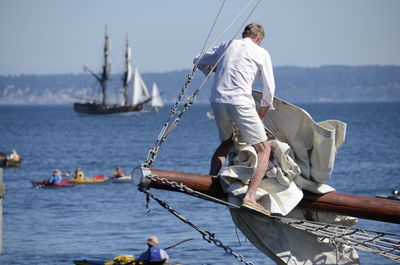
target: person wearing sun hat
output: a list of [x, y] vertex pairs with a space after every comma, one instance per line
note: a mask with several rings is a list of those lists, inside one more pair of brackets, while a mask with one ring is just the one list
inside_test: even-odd
[[156, 236], [152, 236], [148, 238], [146, 242], [148, 247], [147, 250], [142, 253], [137, 260], [138, 262], [142, 262], [145, 264], [164, 264], [169, 258], [168, 253], [167, 255], [166, 251], [159, 247], [159, 242], [157, 237]]
[[62, 183], [62, 179], [61, 172], [60, 170], [55, 170], [49, 180], [49, 183], [56, 185], [60, 185]]

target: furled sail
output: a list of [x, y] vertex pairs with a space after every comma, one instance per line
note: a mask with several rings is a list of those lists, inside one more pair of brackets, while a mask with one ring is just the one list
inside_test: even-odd
[[132, 78], [132, 67], [130, 62], [131, 56], [131, 49], [129, 45], [128, 38], [126, 38], [126, 42], [125, 59], [125, 73], [123, 79], [123, 85], [124, 101], [124, 105], [128, 105], [128, 97], [129, 85]]
[[105, 34], [104, 53], [104, 62], [102, 74], [100, 82], [101, 83], [102, 95], [102, 104], [105, 105], [106, 103], [106, 99], [107, 81], [108, 81], [111, 70], [111, 61], [109, 52], [111, 45], [111, 43], [107, 33], [107, 26], [106, 29]]

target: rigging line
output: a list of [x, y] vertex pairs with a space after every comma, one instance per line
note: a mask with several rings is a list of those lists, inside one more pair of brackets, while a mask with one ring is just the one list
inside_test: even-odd
[[[195, 97], [199, 94], [201, 89], [209, 78], [216, 65], [213, 66], [210, 72], [203, 81], [201, 86], [188, 98], [186, 103], [180, 113], [171, 126], [169, 124], [172, 118], [176, 115], [179, 105], [179, 103], [185, 94], [189, 84], [193, 78], [198, 64], [198, 60], [195, 65], [194, 65], [185, 82], [183, 88], [182, 88], [174, 105], [170, 112], [170, 116], [168, 117], [161, 130], [158, 136], [155, 144], [152, 149], [149, 150], [146, 161], [141, 165], [148, 168], [149, 168], [154, 161], [157, 157], [159, 149], [161, 145], [167, 138], [172, 131], [176, 126], [184, 112], [194, 103]], [[259, 0], [250, 13], [244, 21], [242, 25], [243, 26], [249, 18], [256, 8], [261, 1]], [[222, 56], [226, 53], [226, 49], [220, 57], [217, 63], [221, 60]], [[240, 29], [240, 27], [233, 38], [234, 39], [237, 35]], [[228, 48], [230, 44], [228, 44]]]
[[205, 49], [205, 47], [207, 43], [208, 42], [212, 32], [213, 31], [217, 21], [219, 17], [224, 5], [225, 5], [226, 0], [224, 0], [219, 10], [217, 15], [214, 20], [213, 24], [206, 39], [206, 40], [203, 45], [201, 52], [202, 55]]
[[[194, 100], [193, 96], [199, 94], [200, 90], [205, 84], [215, 69], [217, 65], [221, 60], [229, 47], [231, 43], [236, 37], [240, 31], [241, 29], [246, 23], [255, 10], [258, 6], [261, 1], [262, 0], [258, 0], [256, 4], [243, 22], [242, 24], [231, 39], [230, 43], [228, 44], [226, 49], [225, 50], [214, 65], [213, 66], [208, 74], [203, 80], [201, 84], [196, 90], [194, 94], [192, 97]], [[252, 0], [239, 14], [235, 19], [236, 21], [254, 0]], [[219, 38], [234, 24], [234, 22], [226, 28], [226, 29], [221, 35]], [[196, 69], [199, 62], [199, 60], [197, 60], [195, 64]]]
[[[198, 64], [195, 64], [192, 69], [190, 73], [189, 73], [180, 93], [179, 93], [175, 103], [170, 112], [170, 114], [163, 126], [157, 138], [156, 142], [154, 146], [148, 153], [147, 159], [142, 165], [149, 167], [156, 158], [159, 149], [161, 144], [166, 140], [165, 134], [168, 130], [169, 124], [171, 120], [177, 112], [179, 104], [186, 92], [188, 88], [189, 84], [193, 78]], [[211, 29], [210, 30], [207, 38], [203, 45], [202, 52], [203, 53], [207, 42], [208, 42], [210, 36], [218, 19], [222, 9], [226, 1], [224, 0], [215, 19]]]
[[[220, 35], [210, 46], [211, 47], [213, 47], [216, 43], [226, 32], [229, 29], [235, 24], [236, 20], [238, 20], [240, 16], [244, 13], [244, 11], [248, 9], [252, 2], [256, 1], [254, 0], [252, 0], [248, 2], [247, 6], [245, 6], [242, 10], [235, 18], [231, 23], [231, 24], [226, 27], [226, 28]], [[256, 5], [257, 7], [260, 1], [261, 3], [261, 0], [259, 0], [259, 1]]]
[[[211, 67], [210, 71], [203, 80], [201, 84], [195, 91], [192, 96], [189, 97], [188, 101], [190, 101], [194, 102], [195, 98], [200, 92], [200, 91], [208, 80], [218, 64], [222, 59], [229, 47], [232, 42], [236, 37], [240, 31], [242, 27], [243, 27], [250, 17], [254, 12], [257, 7], [261, 1], [262, 0], [258, 0], [258, 1], [249, 14], [243, 22], [241, 26], [231, 39], [231, 40], [227, 46], [227, 47], [218, 59], [216, 63]], [[195, 65], [196, 69], [199, 62], [199, 60], [197, 60], [197, 61]]]
[[[252, 2], [253, 2], [256, 0], [252, 0], [248, 2], [248, 3], [235, 18], [231, 23], [231, 24], [226, 27], [225, 29], [219, 36], [209, 47], [210, 48], [212, 48], [216, 43], [225, 33], [228, 29], [230, 29], [239, 17], [241, 17], [245, 10], [246, 11], [248, 9]], [[200, 53], [200, 57], [204, 54], [205, 46], [208, 41], [209, 36], [210, 38], [211, 32], [210, 30], [210, 32], [206, 42], [205, 42], [203, 47]], [[253, 10], [256, 8], [261, 0], [259, 0], [259, 1], [256, 5]], [[196, 61], [195, 66], [197, 69], [198, 62], [197, 63]], [[237, 33], [236, 33], [232, 39], [234, 39], [237, 35]], [[212, 28], [213, 29], [215, 25], [215, 21], [214, 24]], [[224, 2], [223, 4], [226, 2], [224, 0]], [[220, 10], [222, 9], [222, 5]], [[251, 11], [250, 15], [252, 13]], [[246, 21], [248, 19], [247, 17]], [[218, 15], [219, 17], [219, 12]], [[239, 29], [240, 31], [240, 28]]]
[[[212, 67], [210, 71], [207, 75], [203, 80], [200, 86], [199, 86], [191, 97], [193, 100], [194, 101], [195, 96], [198, 94], [208, 80], [218, 64], [222, 59], [229, 47], [232, 42], [236, 37], [240, 31], [241, 29], [247, 22], [250, 17], [254, 12], [257, 7], [261, 1], [262, 0], [258, 0], [258, 1], [249, 14], [243, 22], [236, 33], [235, 33], [233, 37], [227, 46], [227, 47], [225, 50], [218, 59], [217, 61]], [[198, 65], [199, 61], [199, 59], [196, 63], [196, 67]]]
[[[214, 30], [216, 24], [220, 16], [222, 10], [225, 4], [226, 0], [224, 0], [221, 5], [212, 25], [207, 37], [203, 44], [203, 46], [201, 52], [202, 53], [204, 52], [206, 45], [209, 40], [211, 35]], [[195, 71], [197, 67], [197, 63], [193, 68], [192, 71], [194, 76], [194, 71]], [[181, 98], [182, 97], [178, 97], [179, 100], [176, 102], [180, 102]]]

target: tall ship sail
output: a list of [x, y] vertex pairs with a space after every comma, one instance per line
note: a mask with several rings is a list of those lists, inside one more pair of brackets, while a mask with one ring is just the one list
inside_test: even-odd
[[[110, 40], [106, 30], [105, 34], [104, 53], [104, 60], [101, 74], [97, 74], [85, 66], [85, 70], [89, 71], [95, 78], [98, 82], [100, 86], [100, 91], [101, 95], [100, 100], [94, 100], [87, 102], [78, 102], [74, 103], [74, 110], [79, 113], [92, 114], [108, 114], [129, 112], [133, 112], [142, 110], [145, 104], [151, 102], [152, 98], [137, 68], [135, 70], [133, 75], [131, 63], [131, 48], [126, 37], [125, 58], [125, 71], [123, 77], [123, 85], [122, 90], [123, 98], [123, 102], [118, 104], [110, 104], [108, 96], [109, 92], [108, 84], [110, 79], [111, 66], [111, 62], [109, 53], [110, 49]], [[132, 74], [133, 76], [133, 82], [132, 79]]]

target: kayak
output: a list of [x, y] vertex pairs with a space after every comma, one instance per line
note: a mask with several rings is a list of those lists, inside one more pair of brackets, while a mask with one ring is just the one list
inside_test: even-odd
[[[146, 265], [146, 264], [150, 265], [182, 265], [180, 264], [173, 264], [165, 263], [165, 260], [159, 261], [154, 262], [156, 261], [149, 262], [145, 264], [144, 263], [140, 261], [135, 261], [133, 255], [121, 255], [113, 257], [113, 260], [106, 261], [102, 260], [89, 260], [85, 259], [81, 260], [73, 260], [74, 264], [79, 265], [140, 265]], [[188, 238], [163, 249], [165, 250], [176, 247], [177, 246], [183, 243], [194, 239], [192, 238]]]
[[[79, 265], [124, 265], [138, 265], [140, 264], [145, 265], [141, 262], [136, 263], [135, 261], [127, 262], [110, 261], [92, 260], [82, 259], [84, 260], [73, 260], [74, 264]], [[153, 261], [152, 265], [180, 265], [182, 264], [178, 264], [160, 263], [154, 263]]]
[[400, 195], [376, 195], [375, 197], [377, 198], [388, 199], [392, 200], [396, 200], [400, 201]]
[[103, 265], [107, 263], [106, 261], [101, 261], [89, 260], [83, 259], [85, 260], [73, 260], [74, 264], [79, 265]]
[[96, 175], [98, 176], [91, 177], [87, 177], [75, 179], [70, 179], [69, 182], [72, 183], [101, 183], [108, 182], [111, 180], [106, 178], [102, 175]]
[[113, 183], [130, 183], [132, 179], [131, 180], [131, 175], [127, 175], [129, 176], [117, 177], [112, 177], [110, 178]]
[[72, 188], [80, 186], [81, 185], [73, 184], [69, 183], [69, 180], [67, 179], [63, 179], [61, 183], [62, 184], [55, 184], [49, 183], [49, 181], [48, 180], [40, 181], [31, 180], [32, 186], [35, 188]]

